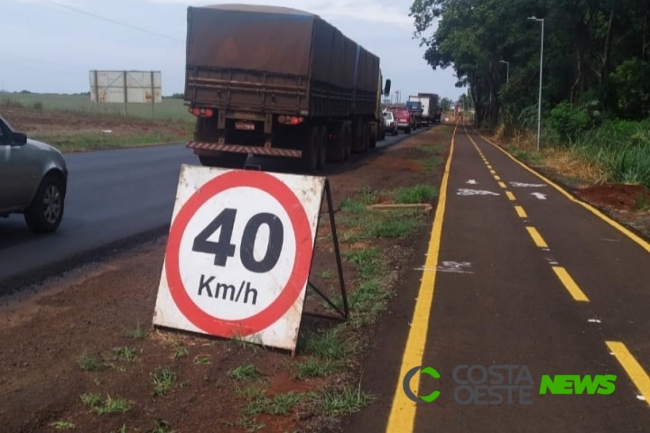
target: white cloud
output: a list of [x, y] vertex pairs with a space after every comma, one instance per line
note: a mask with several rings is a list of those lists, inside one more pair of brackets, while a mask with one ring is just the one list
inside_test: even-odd
[[[395, 6], [396, 1], [384, 4], [377, 0], [302, 0], [299, 6], [296, 6], [296, 0], [240, 0], [235, 3], [286, 7], [299, 9], [319, 15], [324, 19], [333, 18], [350, 18], [358, 20], [407, 26], [413, 26], [413, 20], [408, 15], [409, 6], [399, 7]], [[201, 6], [236, 2], [220, 2], [216, 0], [145, 0], [151, 3], [180, 4], [191, 6]]]

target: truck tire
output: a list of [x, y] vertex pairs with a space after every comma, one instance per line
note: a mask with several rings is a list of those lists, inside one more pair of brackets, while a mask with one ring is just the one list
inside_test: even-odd
[[406, 134], [410, 134], [411, 132], [411, 128], [406, 128], [405, 130]]
[[328, 130], [326, 126], [322, 126], [324, 127], [319, 128], [319, 139], [318, 154], [317, 169], [320, 170], [324, 169], [326, 164], [328, 151], [329, 139]]
[[199, 160], [202, 165], [208, 167], [233, 168], [242, 168], [249, 154], [241, 153], [222, 153], [217, 156], [207, 156], [199, 155]]
[[375, 149], [377, 144], [378, 139], [376, 134], [372, 132], [372, 128], [369, 123], [368, 129], [369, 139], [368, 145], [368, 149]]
[[351, 124], [347, 124], [344, 128], [344, 161], [348, 161], [350, 159], [352, 151], [352, 136], [353, 138], [352, 130], [352, 126]]
[[332, 127], [337, 139], [334, 143], [330, 143], [327, 153], [328, 160], [337, 163], [343, 162], [347, 160], [349, 149], [349, 136], [347, 131], [348, 127], [343, 123], [339, 123]]
[[313, 173], [317, 171], [319, 158], [320, 136], [320, 129], [316, 126], [312, 126], [306, 141], [307, 141], [306, 146], [303, 148], [301, 160], [301, 165], [304, 171], [308, 173]]

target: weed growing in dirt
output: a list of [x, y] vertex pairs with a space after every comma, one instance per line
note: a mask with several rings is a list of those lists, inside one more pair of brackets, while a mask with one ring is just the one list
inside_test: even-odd
[[81, 395], [82, 402], [87, 406], [93, 409], [94, 412], [100, 415], [115, 413], [122, 413], [130, 410], [130, 404], [126, 399], [118, 398], [113, 398], [108, 394], [103, 401], [100, 393], [87, 393]]
[[422, 162], [422, 166], [425, 172], [428, 174], [432, 173], [442, 162], [442, 158], [437, 155], [435, 155], [428, 158]]
[[150, 380], [154, 386], [154, 395], [158, 396], [162, 396], [172, 388], [175, 382], [177, 377], [176, 373], [172, 370], [167, 368], [158, 368], [156, 371], [150, 374]]
[[438, 189], [434, 185], [426, 184], [421, 184], [416, 186], [401, 188], [395, 190], [395, 202], [399, 204], [406, 204], [429, 203], [438, 195]]
[[318, 332], [319, 331], [305, 333], [302, 340], [299, 344], [304, 351], [310, 354], [321, 358], [330, 359], [343, 359], [354, 352], [355, 342], [351, 337], [344, 337], [344, 327], [338, 326], [327, 330]]
[[360, 199], [361, 203], [365, 205], [370, 205], [376, 203], [378, 199], [378, 193], [370, 188], [368, 187], [363, 187], [359, 189]]
[[330, 270], [325, 270], [320, 273], [319, 276], [321, 279], [328, 280], [332, 278], [334, 276], [334, 272]]
[[77, 358], [77, 362], [80, 368], [84, 371], [95, 371], [99, 368], [100, 364], [99, 360], [91, 355], [90, 356], [85, 350], [84, 353]]
[[341, 210], [348, 213], [357, 214], [363, 214], [369, 212], [365, 204], [360, 201], [351, 199], [347, 197], [341, 204]]
[[511, 144], [506, 147], [509, 153], [510, 153], [516, 158], [530, 165], [538, 166], [542, 164], [543, 160], [542, 156], [538, 153], [534, 153], [530, 151], [517, 147], [516, 145]]
[[380, 258], [380, 252], [376, 247], [367, 248], [358, 250], [346, 251], [343, 254], [344, 259], [356, 266], [362, 280], [367, 280], [377, 275], [381, 269]]
[[228, 371], [228, 377], [239, 380], [248, 380], [258, 378], [264, 375], [252, 364], [248, 364], [246, 365], [240, 366], [232, 370]]
[[260, 382], [251, 383], [243, 388], [237, 387], [236, 390], [237, 395], [247, 400], [255, 399], [264, 396], [267, 390], [266, 384], [260, 381]]
[[194, 359], [193, 361], [195, 365], [206, 365], [211, 363], [211, 357], [208, 355], [197, 355]]
[[55, 422], [49, 424], [49, 425], [57, 430], [68, 430], [73, 429], [76, 427], [73, 423], [65, 421], [57, 421]]
[[116, 360], [121, 360], [129, 362], [134, 362], [137, 358], [137, 354], [136, 350], [128, 347], [117, 347], [112, 350], [113, 355], [114, 355]]
[[181, 358], [189, 355], [189, 351], [186, 347], [182, 346], [178, 346], [175, 350], [173, 356], [172, 354], [172, 359], [179, 359]]
[[362, 391], [360, 385], [355, 389], [347, 386], [339, 390], [329, 391], [324, 391], [321, 403], [325, 412], [331, 415], [346, 415], [351, 414], [360, 410], [371, 403], [374, 398], [370, 395]]
[[420, 225], [418, 219], [408, 218], [403, 218], [403, 215], [399, 217], [397, 215], [393, 218], [389, 218], [383, 219], [371, 227], [371, 236], [379, 238], [400, 238], [413, 234]]
[[295, 371], [292, 375], [293, 378], [299, 380], [303, 380], [307, 378], [324, 377], [340, 371], [344, 367], [344, 363], [339, 360], [335, 360], [327, 358], [310, 357], [302, 361], [295, 364]]
[[138, 320], [136, 328], [130, 331], [129, 335], [132, 339], [139, 340], [145, 339], [148, 335], [148, 329], [145, 327], [141, 326], [140, 322]]
[[641, 194], [640, 194], [636, 196], [635, 203], [635, 207], [639, 210], [645, 211], [646, 210], [650, 210], [650, 196], [645, 196]]
[[127, 433], [127, 428], [126, 424], [124, 424], [120, 427], [121, 428], [117, 430], [116, 433]]
[[151, 430], [150, 433], [175, 433], [175, 430], [172, 430], [170, 426], [169, 422], [168, 422], [164, 420], [156, 420], [154, 429]]

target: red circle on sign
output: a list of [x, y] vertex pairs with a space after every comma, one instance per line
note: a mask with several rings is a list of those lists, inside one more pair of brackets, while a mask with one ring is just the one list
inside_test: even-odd
[[[171, 226], [166, 251], [165, 271], [171, 295], [176, 305], [187, 319], [197, 327], [209, 334], [226, 337], [250, 335], [262, 331], [277, 321], [288, 311], [298, 298], [308, 278], [313, 246], [309, 220], [303, 207], [296, 195], [279, 179], [263, 172], [243, 170], [227, 172], [209, 181], [195, 192], [181, 208]], [[180, 246], [183, 235], [191, 219], [199, 208], [211, 198], [226, 190], [239, 187], [249, 187], [261, 190], [272, 196], [281, 204], [288, 215], [294, 231], [296, 246], [295, 261], [288, 281], [281, 293], [267, 308], [245, 319], [229, 320], [213, 317], [198, 307], [188, 294], [180, 273]]]

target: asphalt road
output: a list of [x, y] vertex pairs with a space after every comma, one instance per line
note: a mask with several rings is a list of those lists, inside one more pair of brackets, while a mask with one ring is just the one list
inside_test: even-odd
[[[32, 234], [25, 225], [22, 215], [14, 215], [6, 219], [0, 218], [0, 295], [19, 291], [29, 285], [89, 261], [101, 258], [111, 252], [140, 241], [164, 234], [168, 229], [173, 207], [181, 163], [199, 165], [197, 157], [183, 144], [175, 145], [69, 154], [66, 158], [69, 165], [70, 181], [64, 218], [58, 231], [52, 235], [41, 236]], [[264, 170], [281, 171], [291, 170], [293, 161], [275, 158], [249, 157], [247, 164], [258, 165]], [[390, 146], [410, 136], [400, 133], [397, 137], [390, 136], [378, 143], [377, 150]], [[361, 156], [353, 155], [351, 162], [345, 165], [335, 167], [336, 171], [344, 170], [360, 160]]]
[[[422, 281], [420, 291], [410, 295], [407, 311], [394, 311], [391, 332], [386, 332], [365, 375], [369, 390], [380, 397], [377, 403], [353, 418], [347, 432], [425, 433], [432, 432], [650, 432], [650, 310], [650, 245], [635, 241], [512, 160], [500, 150], [461, 126], [457, 131], [444, 206], [435, 217], [442, 226], [434, 227], [428, 254], [433, 262], [416, 271]], [[616, 375], [615, 390], [611, 395], [540, 395], [541, 377], [560, 375]], [[441, 393], [432, 403], [409, 401], [403, 386], [404, 373], [417, 366], [435, 368], [440, 378], [416, 373], [410, 385], [415, 395], [426, 396], [437, 390]], [[515, 385], [510, 404], [507, 389], [487, 389], [500, 378], [489, 374], [485, 383], [483, 370], [500, 364], [501, 385]], [[454, 379], [454, 368], [463, 365], [458, 380], [468, 380], [467, 369], [475, 364], [468, 386], [483, 385], [473, 396]], [[517, 385], [531, 386], [520, 390]]]

